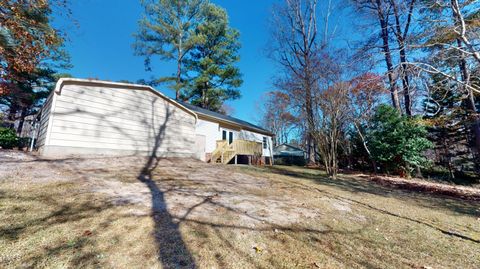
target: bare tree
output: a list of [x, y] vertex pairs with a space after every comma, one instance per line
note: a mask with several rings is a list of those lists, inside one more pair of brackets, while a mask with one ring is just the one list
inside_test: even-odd
[[349, 116], [349, 108], [348, 93], [350, 88], [350, 84], [346, 82], [338, 82], [324, 90], [321, 94], [318, 95], [316, 102], [320, 111], [317, 121], [317, 131], [315, 132], [315, 136], [319, 152], [328, 175], [334, 179], [335, 179], [338, 172], [338, 160], [339, 144], [343, 139]]
[[377, 166], [368, 145], [364, 130], [370, 128], [371, 120], [375, 112], [375, 108], [380, 104], [384, 94], [386, 93], [381, 77], [372, 73], [365, 73], [356, 77], [349, 82], [348, 101], [349, 123], [350, 121], [362, 141], [362, 145], [372, 163], [373, 172], [376, 172]]
[[291, 90], [287, 90], [293, 100], [297, 102], [306, 121], [306, 134], [308, 158], [309, 163], [315, 162], [314, 137], [315, 124], [313, 106], [313, 95], [317, 83], [317, 79], [315, 70], [319, 62], [317, 58], [317, 54], [320, 47], [318, 43], [317, 32], [317, 0], [285, 0], [284, 5], [276, 6], [273, 18], [272, 37], [273, 41], [270, 50], [270, 55], [281, 67], [284, 71], [286, 79], [282, 81], [293, 86]]
[[[394, 20], [395, 20], [393, 30], [394, 35], [397, 41], [400, 63], [400, 73], [402, 81], [404, 100], [405, 113], [409, 116], [412, 116], [412, 103], [410, 91], [410, 81], [408, 69], [407, 58], [407, 44], [406, 44], [408, 35], [411, 28], [413, 14], [416, 0], [399, 1], [397, 0], [390, 0], [390, 4], [392, 8]], [[403, 22], [402, 17], [405, 17]]]
[[[477, 64], [480, 64], [480, 50], [477, 45], [476, 48], [470, 40], [467, 34], [467, 28], [465, 18], [458, 0], [452, 0], [450, 1], [454, 24], [453, 30], [458, 36], [456, 41], [460, 51], [459, 66], [462, 79], [467, 86], [471, 84], [471, 73], [468, 67], [467, 58], [469, 54], [470, 56], [477, 61]], [[475, 104], [475, 98], [472, 89], [465, 87], [463, 88], [467, 95], [466, 101], [468, 110], [472, 117], [473, 124], [472, 124], [475, 136], [475, 142], [478, 155], [480, 152], [480, 117]], [[464, 6], [468, 5], [469, 1], [465, 1]]]
[[400, 101], [398, 95], [398, 89], [395, 74], [395, 67], [393, 59], [390, 41], [390, 19], [392, 11], [392, 0], [351, 0], [355, 5], [357, 11], [361, 13], [374, 18], [377, 22], [380, 29], [381, 48], [384, 58], [387, 70], [387, 75], [392, 104], [398, 111], [401, 111]]
[[447, 80], [457, 83], [459, 85], [456, 89], [463, 98], [465, 112], [469, 115], [471, 122], [471, 129], [475, 137], [475, 150], [477, 154], [480, 153], [480, 117], [476, 105], [475, 95], [480, 93], [480, 89], [471, 82], [480, 78], [472, 76], [472, 71], [480, 67], [479, 55], [480, 51], [480, 37], [477, 26], [480, 21], [478, 17], [480, 5], [479, 1], [437, 0], [428, 0], [423, 2], [424, 16], [419, 19], [422, 26], [422, 36], [419, 37], [420, 44], [412, 44], [411, 48], [416, 49], [420, 48], [429, 51], [428, 57], [414, 61], [406, 61], [410, 68], [418, 73], [426, 73], [432, 75], [441, 75]]
[[267, 93], [263, 101], [262, 114], [262, 125], [269, 129], [269, 130], [275, 134], [275, 145], [277, 145], [289, 142], [290, 135], [292, 131], [296, 126], [297, 122], [297, 118], [290, 112], [290, 107], [291, 101], [289, 95], [279, 91], [272, 91]]
[[[469, 37], [467, 22], [465, 18], [464, 11], [462, 11], [462, 7], [465, 9], [473, 9], [476, 16], [480, 4], [476, 1], [465, 0], [461, 5], [458, 0], [450, 0], [450, 6], [453, 15], [455, 26], [453, 31], [458, 35], [458, 38], [462, 44], [466, 47], [466, 51], [480, 64], [480, 50], [477, 44], [473, 44]], [[479, 19], [472, 18], [474, 21]], [[462, 49], [463, 53], [465, 51]], [[474, 9], [477, 8], [477, 10]]]

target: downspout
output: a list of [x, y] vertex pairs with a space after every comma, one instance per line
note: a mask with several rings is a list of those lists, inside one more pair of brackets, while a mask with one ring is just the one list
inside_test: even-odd
[[32, 132], [30, 147], [29, 151], [32, 152], [34, 147], [36, 137], [37, 133], [38, 126], [39, 124], [37, 120], [37, 116], [34, 120]]
[[274, 159], [272, 147], [271, 142], [273, 139], [273, 137], [270, 137], [269, 145], [269, 149], [271, 158], [271, 162], [270, 165], [273, 166], [274, 164]]

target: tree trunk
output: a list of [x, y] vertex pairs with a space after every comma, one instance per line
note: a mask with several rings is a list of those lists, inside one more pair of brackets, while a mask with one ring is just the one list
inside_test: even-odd
[[[475, 98], [472, 89], [467, 86], [470, 85], [470, 71], [467, 65], [466, 56], [464, 52], [460, 51], [461, 55], [459, 65], [464, 83], [465, 86], [464, 89], [467, 94], [467, 98], [466, 103], [468, 113], [472, 122], [472, 128], [474, 135], [475, 145], [473, 151], [476, 159], [480, 158], [480, 116], [476, 109], [475, 102]], [[461, 28], [457, 42], [458, 47], [462, 48], [464, 43], [470, 51], [475, 59], [480, 62], [480, 55], [477, 51], [472, 51], [471, 45], [466, 38], [466, 28], [464, 19], [461, 13], [459, 4], [457, 0], [451, 0], [451, 6], [453, 18], [456, 26]]]
[[184, 51], [183, 50], [183, 41], [182, 43], [183, 37], [183, 33], [181, 32], [178, 37], [180, 39], [178, 40], [179, 44], [178, 47], [177, 64], [176, 83], [175, 87], [176, 93], [176, 97], [174, 98], [178, 101], [180, 100], [181, 82], [182, 84], [181, 79], [182, 63]]
[[407, 62], [405, 49], [405, 45], [403, 40], [401, 40], [399, 46], [400, 44], [400, 52], [399, 50], [400, 55], [401, 69], [402, 75], [401, 73], [403, 90], [404, 100], [405, 112], [407, 116], [412, 116], [411, 105], [410, 86], [409, 77], [407, 71]]
[[377, 9], [378, 17], [380, 23], [381, 29], [381, 35], [383, 43], [382, 48], [385, 55], [385, 60], [387, 68], [387, 74], [389, 82], [392, 101], [392, 105], [401, 113], [400, 101], [399, 103], [398, 92], [395, 80], [393, 76], [393, 63], [390, 49], [389, 44], [389, 34], [388, 30], [389, 26], [387, 21], [382, 10], [382, 5], [380, 0], [376, 0]]
[[16, 119], [17, 117], [17, 113], [19, 108], [17, 104], [13, 103], [9, 108], [9, 113], [7, 118], [8, 122], [8, 127], [10, 128], [14, 128]]
[[207, 96], [206, 98], [207, 92], [207, 83], [206, 81], [202, 90], [202, 99], [201, 97], [202, 103], [202, 108], [208, 109], [207, 108]]
[[27, 109], [23, 107], [22, 109], [21, 107], [21, 114], [19, 120], [18, 118], [18, 123], [19, 123], [16, 131], [19, 136], [21, 136], [23, 129], [23, 127], [25, 119], [27, 113]]
[[416, 165], [416, 178], [423, 178], [423, 177], [420, 166]]
[[[467, 87], [467, 85], [470, 85], [470, 79], [471, 75], [466, 62], [465, 56], [462, 52], [459, 63], [459, 68], [461, 72], [462, 80], [466, 86], [462, 88], [467, 95], [466, 104], [466, 109], [470, 119], [472, 123], [472, 129], [474, 136], [475, 142], [474, 140], [475, 145], [474, 150], [475, 156], [478, 158], [480, 154], [480, 118], [475, 105], [475, 98], [473, 92], [471, 88]], [[461, 45], [461, 41], [457, 39], [457, 44]]]
[[307, 163], [310, 165], [315, 164], [315, 154], [314, 143], [313, 139], [311, 135], [307, 135]]
[[363, 134], [360, 129], [359, 125], [355, 122], [354, 125], [362, 141], [362, 144], [368, 155], [371, 161], [371, 162], [373, 169], [374, 174], [378, 173], [377, 172], [377, 166], [376, 162], [373, 157], [367, 145], [366, 140]]
[[176, 85], [176, 89], [175, 87], [176, 95], [175, 99], [178, 101], [180, 100], [180, 92], [181, 74], [181, 60], [179, 55], [177, 63]]
[[[315, 162], [314, 136], [314, 132], [315, 128], [313, 110], [312, 101], [312, 88], [311, 75], [307, 75], [306, 81], [305, 94], [305, 109], [307, 120], [307, 142], [308, 164], [314, 164]], [[309, 71], [307, 67], [307, 73]]]
[[401, 72], [402, 83], [404, 99], [405, 112], [407, 116], [412, 116], [411, 106], [410, 86], [409, 75], [407, 71], [407, 61], [405, 41], [407, 37], [410, 27], [411, 19], [413, 14], [413, 10], [415, 2], [415, 0], [410, 0], [407, 18], [405, 24], [404, 30], [402, 32], [402, 28], [399, 11], [396, 0], [390, 0], [390, 3], [393, 9], [393, 13], [395, 20], [395, 34], [399, 48], [399, 53]]

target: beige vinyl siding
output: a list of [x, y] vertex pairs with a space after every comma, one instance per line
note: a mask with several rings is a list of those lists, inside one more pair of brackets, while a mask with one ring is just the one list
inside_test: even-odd
[[[63, 147], [70, 153], [121, 153], [149, 153], [156, 147], [161, 156], [192, 156], [195, 142], [195, 116], [162, 97], [146, 89], [142, 89], [107, 85], [91, 85], [68, 83], [62, 87], [60, 94], [57, 94], [54, 106], [52, 126], [49, 130], [49, 140], [46, 145], [58, 154]], [[156, 146], [156, 140], [160, 141]]]
[[53, 97], [54, 93], [52, 92], [47, 99], [41, 110], [40, 122], [39, 123], [39, 130], [37, 136], [36, 146], [41, 149], [45, 144], [47, 133], [49, 119], [51, 110]]

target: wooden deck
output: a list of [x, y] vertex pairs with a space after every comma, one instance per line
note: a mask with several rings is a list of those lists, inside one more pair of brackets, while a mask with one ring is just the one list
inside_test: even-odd
[[230, 144], [225, 140], [218, 140], [216, 149], [212, 152], [211, 157], [209, 162], [216, 163], [220, 163], [227, 164], [234, 158], [238, 155], [242, 155], [255, 156], [259, 157], [262, 156], [262, 151], [263, 151], [261, 142], [250, 141], [244, 140], [235, 140]]

